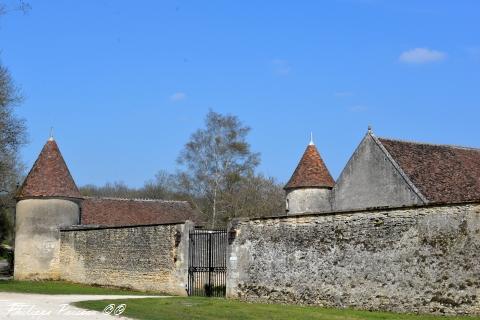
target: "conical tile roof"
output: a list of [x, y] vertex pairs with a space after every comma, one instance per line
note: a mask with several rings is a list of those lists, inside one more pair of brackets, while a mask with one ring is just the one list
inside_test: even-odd
[[322, 188], [333, 188], [335, 182], [320, 155], [317, 149], [312, 142], [306, 149], [299, 163], [292, 176], [284, 188], [287, 189], [311, 187]]
[[32, 197], [57, 197], [82, 198], [82, 197], [74, 181], [64, 160], [56, 142], [52, 138], [48, 140], [21, 187], [16, 194], [17, 199]]

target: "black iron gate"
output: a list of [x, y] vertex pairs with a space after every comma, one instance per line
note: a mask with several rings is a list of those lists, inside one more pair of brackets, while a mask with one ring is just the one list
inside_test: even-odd
[[221, 297], [225, 296], [226, 288], [226, 274], [227, 234], [227, 230], [211, 230], [195, 229], [189, 233], [189, 257], [188, 280], [188, 295], [195, 296]]

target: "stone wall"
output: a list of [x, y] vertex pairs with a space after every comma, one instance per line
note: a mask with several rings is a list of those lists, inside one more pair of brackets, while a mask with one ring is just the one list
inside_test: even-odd
[[405, 312], [460, 314], [480, 314], [480, 204], [465, 204], [463, 205], [427, 206], [412, 208], [335, 213], [233, 221], [231, 225], [227, 283], [227, 297], [249, 301], [309, 304], [324, 306]]
[[102, 285], [111, 285], [130, 288], [143, 291], [155, 291], [178, 295], [186, 295], [186, 288], [188, 272], [188, 233], [193, 227], [193, 223], [187, 222], [183, 224], [170, 224], [143, 226], [113, 227], [108, 228], [96, 227], [74, 227], [61, 230], [60, 261], [62, 279], [78, 283]]

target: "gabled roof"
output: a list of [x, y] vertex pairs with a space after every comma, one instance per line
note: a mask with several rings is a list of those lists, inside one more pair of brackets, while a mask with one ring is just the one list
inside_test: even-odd
[[444, 145], [437, 145], [422, 143], [410, 142], [395, 140], [384, 138], [377, 138], [393, 159], [403, 171], [415, 186], [430, 203], [457, 203], [478, 200], [480, 200], [480, 149], [467, 148], [463, 147]]
[[17, 199], [32, 197], [55, 197], [82, 198], [82, 197], [72, 177], [59, 149], [57, 144], [53, 139], [49, 139], [43, 148], [33, 166], [16, 195]]
[[196, 222], [200, 222], [197, 213], [188, 202], [184, 201], [151, 200], [143, 199], [102, 198], [86, 197], [82, 202], [81, 224], [86, 225], [102, 225], [111, 226], [140, 225], [185, 222], [184, 221], [188, 220]]
[[333, 188], [335, 182], [320, 155], [317, 149], [312, 142], [306, 149], [299, 163], [292, 176], [284, 188], [286, 190], [296, 188], [314, 187], [319, 188]]

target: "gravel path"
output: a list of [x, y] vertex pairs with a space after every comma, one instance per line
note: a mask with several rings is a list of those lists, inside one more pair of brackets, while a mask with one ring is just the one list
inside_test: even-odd
[[[34, 294], [14, 293], [0, 292], [0, 319], [51, 319], [55, 320], [59, 319], [63, 320], [78, 319], [127, 319], [129, 318], [118, 316], [113, 316], [114, 311], [109, 315], [99, 312], [81, 309], [68, 304], [73, 302], [89, 300], [118, 299], [117, 307], [122, 304], [124, 299], [153, 297], [158, 298], [164, 298], [156, 296], [134, 296], [112, 295], [54, 295]], [[125, 306], [128, 310], [128, 305]]]

